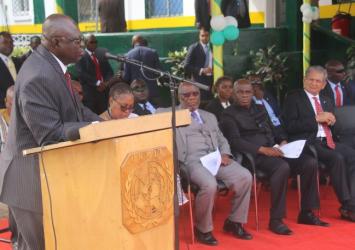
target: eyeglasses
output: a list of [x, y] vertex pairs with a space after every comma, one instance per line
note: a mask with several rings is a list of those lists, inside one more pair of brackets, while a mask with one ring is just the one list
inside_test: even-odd
[[134, 87], [133, 86], [132, 91], [137, 92], [142, 92], [146, 91], [147, 88], [145, 87], [140, 87], [136, 86], [138, 87]]
[[126, 111], [132, 112], [134, 110], [134, 106], [132, 105], [122, 104], [117, 101], [118, 100], [112, 99], [120, 106], [120, 110], [123, 112], [128, 112]]
[[343, 69], [339, 69], [334, 72], [338, 73], [344, 73], [345, 71], [344, 67]]
[[181, 93], [181, 95], [185, 98], [189, 98], [191, 96], [196, 97], [200, 95], [201, 94], [197, 91], [195, 91], [191, 92]]
[[65, 40], [69, 42], [74, 44], [75, 45], [80, 46], [82, 41], [84, 40], [83, 36], [80, 36], [76, 38], [71, 38], [63, 36], [54, 36], [49, 38], [43, 35], [43, 37], [47, 40], [51, 40], [49, 39], [55, 38]]

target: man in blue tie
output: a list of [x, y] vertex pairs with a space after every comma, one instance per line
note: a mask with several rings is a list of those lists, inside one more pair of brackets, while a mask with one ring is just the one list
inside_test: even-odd
[[[220, 179], [233, 191], [231, 212], [225, 221], [223, 228], [225, 232], [229, 233], [238, 238], [248, 240], [253, 237], [243, 228], [243, 224], [247, 222], [247, 218], [248, 212], [252, 179], [249, 171], [244, 168], [232, 159], [229, 145], [219, 129], [216, 118], [213, 114], [199, 109], [200, 101], [200, 92], [198, 88], [188, 83], [184, 82], [180, 84], [178, 91], [180, 103], [180, 108], [185, 108], [190, 110], [192, 119], [190, 126], [178, 128], [176, 141], [178, 152], [178, 158], [180, 167], [185, 168], [189, 174], [191, 182], [199, 186], [199, 191], [196, 196], [195, 203], [195, 213], [196, 225], [195, 230], [198, 241], [204, 244], [211, 245], [219, 244], [212, 234], [213, 228], [212, 213], [217, 187], [216, 179]], [[216, 172], [210, 172], [207, 168], [202, 159], [205, 155], [216, 160], [214, 165]]]

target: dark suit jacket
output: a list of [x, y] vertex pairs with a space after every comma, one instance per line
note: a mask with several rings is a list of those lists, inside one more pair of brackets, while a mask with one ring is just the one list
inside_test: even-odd
[[250, 27], [251, 24], [249, 14], [249, 10], [248, 5], [246, 0], [238, 0], [239, 1], [243, 1], [245, 6], [246, 6], [246, 12], [243, 18], [241, 15], [237, 0], [226, 0], [222, 0], [221, 5], [221, 10], [224, 16], [232, 16], [236, 18], [238, 22], [238, 27], [241, 28], [245, 28]]
[[195, 17], [196, 25], [198, 28], [202, 28], [202, 27], [208, 30], [210, 30], [211, 26], [210, 25], [210, 21], [211, 17], [210, 16], [208, 4], [208, 0], [195, 0]]
[[[352, 100], [352, 94], [350, 89], [343, 84], [345, 83], [341, 83], [341, 87], [343, 94], [343, 106], [350, 105], [354, 104]], [[321, 94], [327, 97], [332, 100], [332, 101], [335, 106], [335, 100], [333, 92], [329, 82], [328, 81], [325, 87], [321, 92]]]
[[213, 76], [211, 76], [199, 75], [201, 68], [203, 68], [205, 64], [206, 55], [202, 46], [199, 41], [189, 46], [189, 48], [185, 59], [185, 63], [184, 65], [185, 73], [189, 76], [187, 77], [191, 77], [196, 81], [203, 84], [209, 86], [210, 88], [213, 82]]
[[67, 86], [63, 71], [57, 61], [46, 48], [40, 45], [32, 55], [27, 59], [17, 77], [15, 88], [13, 104], [9, 131], [5, 148], [0, 157], [0, 183], [1, 201], [11, 206], [35, 212], [42, 213], [42, 203], [38, 156], [36, 155], [22, 156], [22, 150], [67, 140], [66, 131], [70, 129], [77, 129], [93, 121], [102, 119], [83, 106], [76, 95], [72, 96]]
[[272, 124], [266, 111], [263, 106], [255, 105], [253, 101], [249, 109], [238, 106], [235, 104], [224, 110], [221, 117], [220, 126], [224, 135], [230, 144], [232, 152], [248, 152], [255, 156], [257, 155], [258, 149], [262, 146], [272, 147], [276, 143], [286, 140], [286, 135], [280, 127], [275, 128]]
[[[103, 92], [99, 92], [96, 85], [97, 81], [96, 76], [95, 65], [89, 54], [85, 50], [85, 52], [81, 59], [77, 62], [75, 66], [78, 74], [78, 77], [83, 89], [83, 97], [84, 95], [83, 103], [88, 104], [87, 106], [93, 109], [91, 103], [97, 102], [101, 102], [100, 106], [102, 110], [94, 110], [98, 113], [102, 113], [106, 109], [107, 103], [107, 95]], [[103, 48], [96, 48], [95, 54], [99, 62], [100, 68], [104, 81], [106, 81], [113, 77], [113, 71], [108, 61], [104, 55], [107, 50]]]
[[[156, 50], [145, 46], [136, 46], [125, 55], [129, 59], [133, 59], [143, 63], [145, 65], [155, 69], [161, 69], [160, 65], [159, 56]], [[138, 79], [143, 79], [147, 84], [149, 91], [150, 98], [154, 98], [159, 97], [159, 91], [156, 80], [149, 80], [144, 77], [141, 72], [140, 67], [126, 63], [124, 66], [124, 73], [123, 78], [126, 82], [130, 84], [133, 80]], [[144, 73], [148, 78], [152, 79], [157, 77], [158, 75], [149, 72], [145, 69]]]
[[[10, 73], [7, 67], [1, 58], [0, 59], [0, 108], [5, 108], [5, 104], [4, 99], [6, 96], [6, 92], [7, 88], [14, 84], [15, 82]], [[15, 65], [17, 72], [19, 72], [21, 65], [22, 64], [20, 59], [18, 58], [12, 57], [12, 59]]]
[[[288, 135], [290, 141], [305, 139], [310, 143], [313, 143], [316, 137], [318, 130], [318, 123], [316, 122], [315, 115], [312, 105], [307, 95], [303, 89], [299, 89], [289, 93], [286, 98], [284, 102], [283, 112], [283, 118], [284, 126]], [[325, 111], [334, 113], [334, 107], [332, 101], [328, 98], [320, 94], [320, 102], [323, 109]]]
[[[219, 122], [222, 114], [222, 113], [225, 109], [222, 105], [219, 98], [217, 97], [216, 97], [209, 102], [204, 109], [212, 113], [216, 116], [216, 117]], [[231, 100], [230, 103], [232, 103]]]
[[[140, 116], [144, 115], [148, 115], [153, 114], [147, 109], [144, 110], [138, 103], [135, 103], [133, 113], [134, 113]], [[151, 104], [153, 105], [152, 102]]]

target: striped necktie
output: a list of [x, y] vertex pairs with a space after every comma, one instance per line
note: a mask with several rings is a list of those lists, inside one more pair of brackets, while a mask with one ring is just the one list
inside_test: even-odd
[[[326, 137], [327, 146], [332, 149], [336, 148], [335, 147], [335, 143], [334, 143], [330, 129], [328, 125], [324, 123], [321, 123], [321, 127], [322, 126], [325, 133]], [[317, 115], [323, 112], [323, 109], [317, 97], [313, 97], [313, 98], [315, 105]]]

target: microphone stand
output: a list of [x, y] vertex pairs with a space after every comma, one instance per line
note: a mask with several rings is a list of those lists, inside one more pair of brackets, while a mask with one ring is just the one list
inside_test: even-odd
[[126, 63], [140, 67], [141, 70], [147, 70], [160, 76], [161, 77], [165, 77], [169, 79], [168, 87], [170, 88], [172, 115], [171, 122], [173, 142], [173, 154], [174, 176], [174, 216], [175, 236], [174, 249], [179, 250], [179, 228], [178, 224], [179, 208], [179, 203], [177, 193], [177, 185], [178, 163], [177, 155], [176, 136], [176, 89], [178, 88], [179, 82], [187, 82], [203, 90], [209, 90], [208, 86], [204, 85], [200, 83], [185, 79], [177, 76], [171, 75], [171, 73], [152, 68], [137, 60], [131, 59], [121, 56], [117, 56], [106, 53], [105, 56], [108, 59], [116, 60], [120, 62]]

